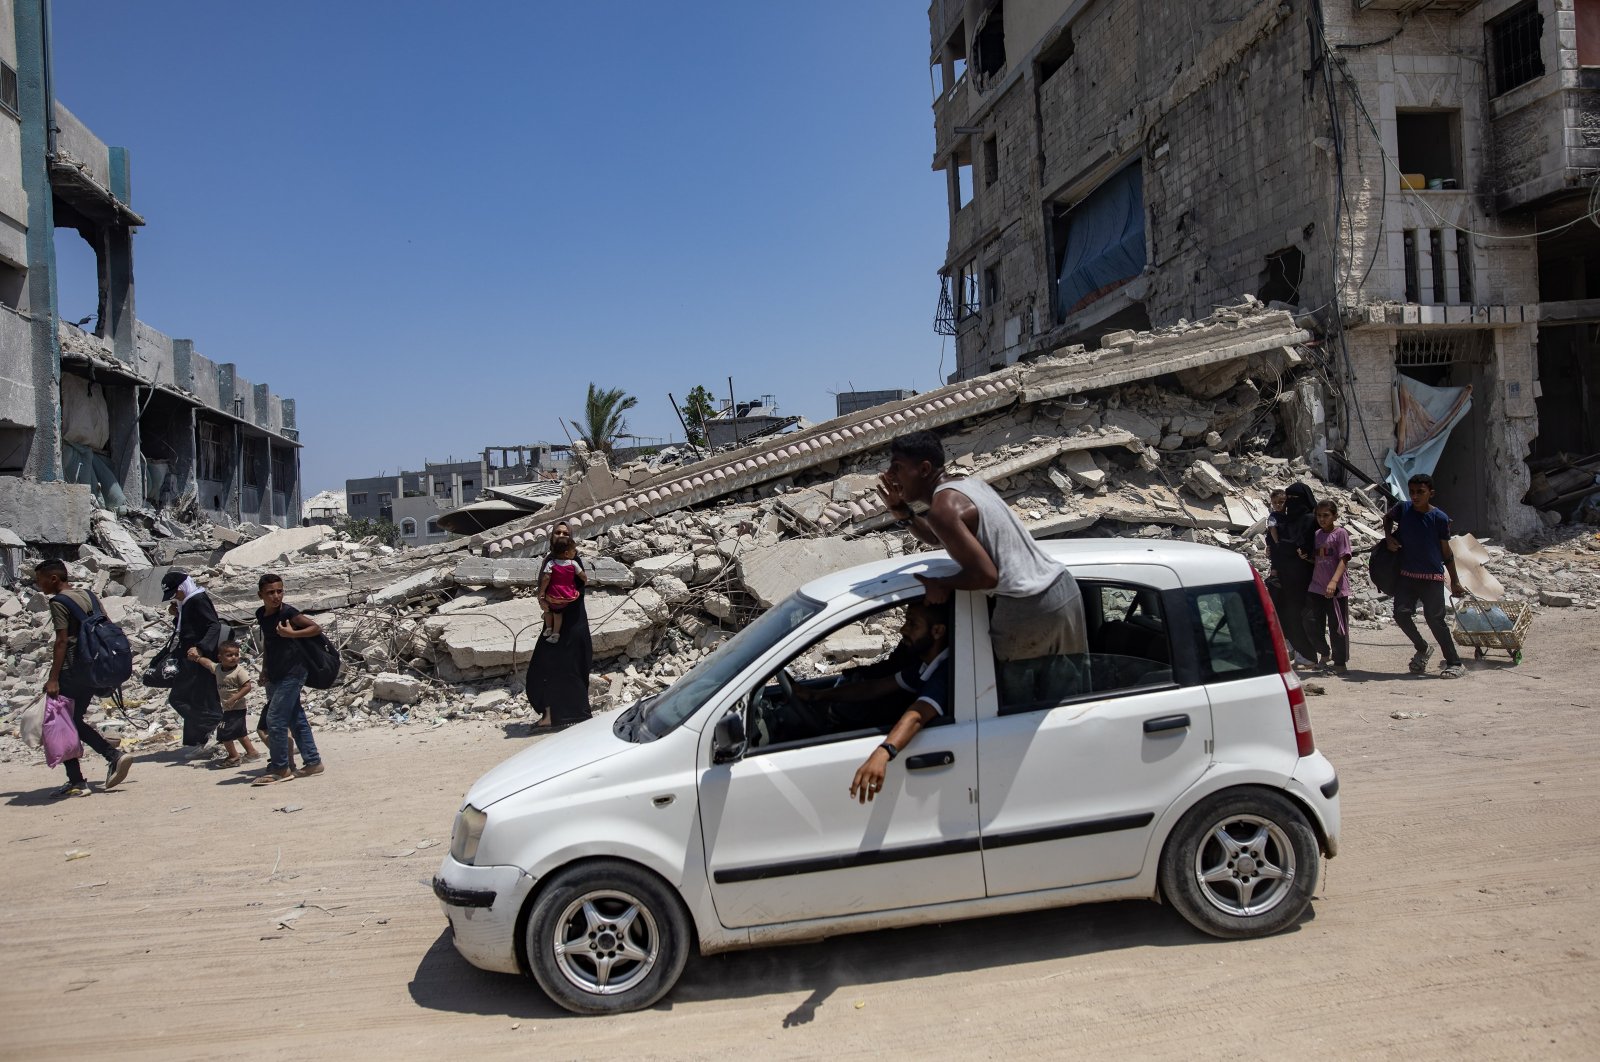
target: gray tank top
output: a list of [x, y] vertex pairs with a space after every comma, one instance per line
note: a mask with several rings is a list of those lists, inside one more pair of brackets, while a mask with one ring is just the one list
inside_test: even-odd
[[999, 583], [990, 593], [1005, 597], [1028, 597], [1042, 593], [1065, 571], [1064, 567], [1050, 558], [1022, 526], [1021, 521], [992, 487], [981, 479], [965, 478], [939, 484], [934, 491], [955, 490], [966, 496], [978, 508], [979, 518], [976, 536], [996, 565]]

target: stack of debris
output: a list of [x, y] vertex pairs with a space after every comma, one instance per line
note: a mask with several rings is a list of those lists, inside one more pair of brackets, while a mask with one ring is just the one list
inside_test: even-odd
[[[953, 468], [994, 484], [1036, 536], [1183, 538], [1241, 551], [1264, 569], [1266, 504], [1272, 490], [1301, 478], [1338, 503], [1358, 550], [1379, 538], [1383, 500], [1320, 481], [1302, 456], [1325, 447], [1316, 352], [1291, 317], [1246, 304], [1207, 321], [1155, 334], [1110, 336], [1101, 352], [1075, 350], [681, 467], [626, 466], [614, 471], [595, 455], [579, 463], [554, 514], [567, 513], [584, 543], [596, 659], [591, 698], [599, 709], [617, 707], [669, 684], [757, 614], [818, 574], [922, 548], [892, 526], [875, 489], [892, 437], [920, 427], [940, 430]], [[347, 666], [339, 687], [305, 695], [314, 723], [322, 728], [522, 716], [521, 680], [542, 624], [534, 592], [550, 517], [542, 513], [477, 536], [401, 552], [319, 527], [278, 530], [171, 527], [102, 512], [94, 517], [95, 537], [72, 557], [75, 576], [98, 590], [145, 662], [164, 643], [171, 624], [159, 600], [160, 575], [181, 562], [208, 588], [224, 620], [249, 632], [260, 572], [280, 572], [292, 603], [316, 616], [343, 651]], [[1487, 550], [1510, 598], [1591, 607], [1600, 602], [1600, 542], [1576, 528], [1559, 528], [1533, 551]], [[40, 688], [49, 638], [46, 603], [23, 586], [0, 592], [0, 732], [15, 734], [15, 718]], [[171, 742], [179, 727], [160, 692], [131, 689], [126, 714], [113, 710], [109, 725], [128, 741]], [[1387, 609], [1357, 563], [1352, 616], [1360, 626], [1385, 623]], [[31, 565], [22, 547], [0, 536], [9, 585]]]
[[1600, 523], [1600, 453], [1579, 458], [1564, 453], [1527, 462], [1532, 473], [1530, 487], [1522, 502], [1539, 510], [1548, 527], [1564, 522], [1594, 525]]

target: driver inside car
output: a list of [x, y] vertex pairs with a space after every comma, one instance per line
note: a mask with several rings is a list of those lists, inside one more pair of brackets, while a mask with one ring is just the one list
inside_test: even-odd
[[810, 736], [864, 729], [888, 729], [889, 734], [857, 772], [850, 790], [851, 797], [870, 801], [881, 788], [886, 767], [921, 728], [946, 715], [949, 706], [950, 670], [948, 606], [935, 606], [918, 599], [907, 604], [900, 643], [886, 660], [845, 671], [833, 684], [822, 686], [793, 686], [787, 731], [805, 730]]

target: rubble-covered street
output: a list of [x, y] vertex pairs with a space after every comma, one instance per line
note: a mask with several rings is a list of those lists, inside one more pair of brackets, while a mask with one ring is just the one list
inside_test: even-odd
[[[1194, 325], [1145, 336], [1108, 337], [1105, 348], [1008, 370], [910, 400], [711, 456], [693, 464], [610, 467], [596, 454], [570, 482], [553, 514], [417, 550], [343, 539], [326, 527], [230, 528], [153, 513], [94, 513], [90, 538], [73, 557], [75, 575], [100, 594], [137, 649], [136, 676], [171, 633], [159, 579], [170, 567], [183, 566], [208, 588], [224, 621], [252, 635], [257, 576], [268, 570], [284, 575], [288, 600], [319, 618], [342, 651], [347, 666], [336, 689], [306, 692], [309, 715], [319, 731], [527, 717], [521, 682], [541, 622], [535, 592], [544, 532], [559, 513], [572, 513], [591, 580], [590, 612], [596, 656], [590, 699], [597, 710], [615, 709], [666, 686], [741, 624], [818, 574], [921, 547], [890, 524], [875, 490], [890, 437], [913, 427], [937, 426], [955, 469], [994, 483], [1037, 537], [1106, 536], [1181, 537], [1243, 552], [1265, 570], [1264, 520], [1270, 491], [1298, 479], [1338, 502], [1358, 553], [1379, 537], [1383, 500], [1372, 488], [1336, 487], [1319, 480], [1304, 460], [1273, 453], [1309, 449], [1294, 438], [1318, 430], [1307, 408], [1319, 400], [1318, 353], [1288, 314], [1248, 302]], [[1592, 614], [1600, 602], [1600, 542], [1591, 526], [1552, 527], [1530, 542], [1486, 544], [1487, 567], [1509, 600]], [[35, 554], [7, 546], [7, 589], [0, 593], [4, 756], [40, 758], [14, 740], [17, 718], [39, 690], [50, 639], [44, 600], [21, 582]], [[89, 718], [139, 752], [169, 748], [181, 727], [162, 694], [133, 682], [121, 710], [103, 702]], [[1358, 629], [1389, 625], [1388, 610], [1356, 562], [1352, 614]], [[885, 634], [867, 631], [862, 656], [882, 650]]]

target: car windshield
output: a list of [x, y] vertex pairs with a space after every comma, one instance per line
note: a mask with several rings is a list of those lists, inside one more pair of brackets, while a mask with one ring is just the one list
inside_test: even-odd
[[722, 645], [661, 694], [642, 704], [642, 739], [648, 740], [662, 736], [679, 726], [732, 679], [790, 632], [822, 610], [822, 604], [797, 593], [771, 609]]

